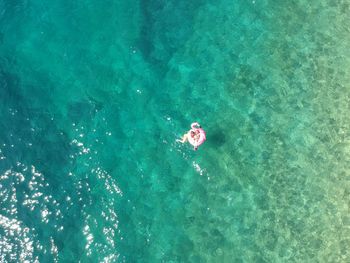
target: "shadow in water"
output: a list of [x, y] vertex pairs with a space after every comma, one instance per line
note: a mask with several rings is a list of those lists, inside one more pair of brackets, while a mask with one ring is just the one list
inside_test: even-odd
[[213, 144], [218, 147], [220, 147], [225, 144], [227, 139], [225, 133], [222, 131], [215, 131], [217, 132], [213, 133], [209, 136], [207, 136], [207, 141]]

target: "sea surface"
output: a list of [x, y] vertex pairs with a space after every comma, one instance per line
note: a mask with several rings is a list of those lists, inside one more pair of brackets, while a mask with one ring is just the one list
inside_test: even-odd
[[[350, 262], [350, 2], [346, 0], [234, 0], [75, 0], [0, 0], [0, 262], [194, 262], [258, 262]], [[176, 142], [189, 128], [192, 121], [198, 121], [207, 132], [207, 140], [196, 152], [188, 145]]]

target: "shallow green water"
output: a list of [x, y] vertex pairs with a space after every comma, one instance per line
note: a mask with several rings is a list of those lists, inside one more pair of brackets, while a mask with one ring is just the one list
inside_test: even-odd
[[[0, 261], [85, 262], [349, 262], [350, 124], [349, 110], [350, 94], [349, 20], [350, 2], [346, 1], [235, 1], [143, 1], [49, 1], [0, 1], [0, 118]], [[180, 145], [174, 141], [188, 129], [192, 121], [199, 121], [207, 132], [207, 141], [196, 153], [187, 145]]]

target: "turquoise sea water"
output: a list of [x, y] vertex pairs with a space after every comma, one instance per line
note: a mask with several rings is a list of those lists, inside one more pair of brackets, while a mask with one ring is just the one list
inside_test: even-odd
[[[128, 1], [96, 0], [74, 1], [0, 0], [0, 262], [161, 262], [349, 262], [350, 258], [350, 85], [350, 1], [305, 0], [287, 1], [257, 0], [253, 1], [159, 0]], [[207, 133], [207, 140], [197, 152], [174, 141], [187, 131], [192, 121], [199, 121]]]

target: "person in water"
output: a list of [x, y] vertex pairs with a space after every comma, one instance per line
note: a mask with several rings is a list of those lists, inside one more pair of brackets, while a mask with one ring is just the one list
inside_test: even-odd
[[184, 143], [187, 141], [192, 145], [194, 146], [194, 150], [197, 150], [199, 145], [200, 145], [206, 140], [206, 136], [205, 132], [198, 123], [194, 122], [196, 123], [192, 123], [191, 128], [186, 134], [185, 133], [181, 139], [182, 140], [178, 139], [176, 141], [183, 143]]
[[196, 141], [198, 141], [198, 137], [199, 139], [198, 134], [199, 134], [197, 131], [197, 135], [195, 131], [191, 130], [190, 130], [185, 134], [183, 135], [181, 139], [179, 139], [175, 140], [182, 143], [186, 143], [184, 142], [189, 141], [189, 138], [191, 138]]

